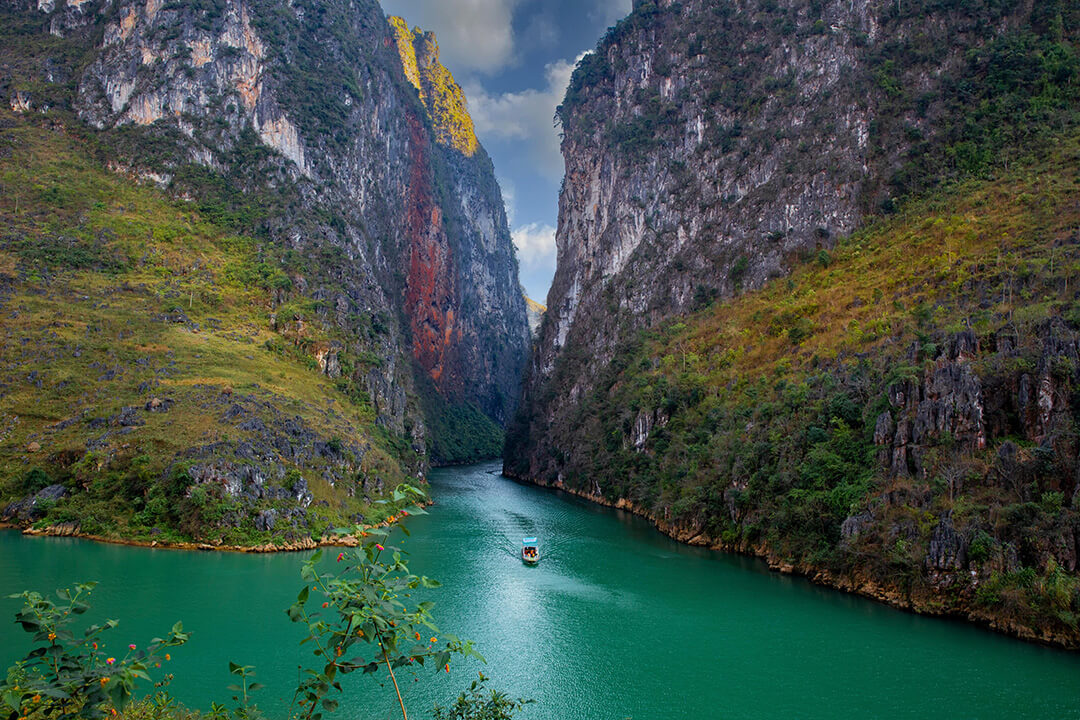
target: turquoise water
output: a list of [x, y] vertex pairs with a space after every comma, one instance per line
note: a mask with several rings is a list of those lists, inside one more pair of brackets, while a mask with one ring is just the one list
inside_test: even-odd
[[[515, 484], [498, 476], [496, 464], [433, 471], [431, 516], [410, 518], [412, 537], [404, 541], [414, 571], [439, 578], [445, 585], [432, 594], [441, 628], [474, 640], [488, 661], [453, 664], [449, 675], [423, 670], [418, 683], [407, 677], [403, 687], [411, 718], [426, 717], [435, 699], [447, 700], [483, 669], [497, 687], [538, 700], [521, 717], [539, 720], [726, 718], [1080, 718], [1080, 656], [1029, 645], [959, 623], [918, 617], [765, 570], [759, 562], [682, 546], [662, 536], [639, 519], [564, 495]], [[26, 538], [12, 531], [0, 535], [0, 595], [26, 588], [50, 589], [88, 578], [101, 581], [93, 603], [121, 622], [113, 644], [144, 643], [180, 618], [194, 634], [190, 643], [173, 654], [174, 693], [193, 707], [228, 701], [228, 660], [257, 666], [261, 705], [274, 718], [285, 717], [299, 664], [312, 657], [296, 645], [301, 635], [283, 613], [300, 588], [298, 555], [261, 556], [172, 551], [102, 545], [79, 540]], [[334, 717], [376, 720], [394, 716], [393, 689], [379, 677], [355, 675], [346, 679], [354, 685]], [[24, 634], [6, 621], [0, 623], [0, 664], [7, 666], [25, 651]], [[538, 535], [545, 556], [537, 567], [523, 566], [517, 553], [521, 537]], [[0, 618], [11, 618], [18, 602], [0, 599]]]

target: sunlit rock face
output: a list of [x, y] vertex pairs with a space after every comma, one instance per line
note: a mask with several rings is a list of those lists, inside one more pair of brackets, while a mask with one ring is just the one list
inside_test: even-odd
[[[266, 230], [272, 241], [312, 260], [279, 299], [284, 304], [299, 294], [315, 300], [320, 322], [345, 330], [348, 347], [315, 349], [321, 367], [337, 367], [338, 356], [372, 360], [352, 370], [371, 396], [381, 421], [422, 448], [425, 430], [415, 393], [431, 386], [453, 404], [473, 404], [498, 423], [505, 423], [515, 406], [529, 342], [527, 321], [503, 205], [491, 162], [476, 139], [461, 90], [439, 61], [435, 36], [388, 23], [375, 0], [311, 2], [221, 0], [199, 4], [130, 0], [55, 3], [42, 1], [20, 4], [48, 24], [53, 34], [99, 32], [100, 43], [79, 81], [74, 110], [92, 127], [128, 143], [130, 150], [121, 169], [184, 194], [192, 163], [228, 177], [241, 191], [270, 193], [286, 207]], [[304, 322], [281, 317], [296, 343], [304, 343]], [[13, 108], [30, 109], [33, 99], [12, 97]], [[402, 29], [410, 37], [399, 53]]]
[[[405, 77], [417, 91], [436, 140], [431, 148], [419, 142], [413, 144], [413, 170], [430, 165], [429, 151], [437, 153], [448, 174], [429, 188], [419, 176], [411, 187], [409, 227], [411, 238], [406, 306], [411, 320], [414, 356], [446, 396], [456, 401], [467, 400], [488, 377], [496, 379], [478, 399], [481, 409], [501, 424], [506, 422], [515, 403], [529, 337], [527, 323], [523, 328], [518, 318], [526, 311], [524, 298], [506, 280], [517, 277], [507, 219], [491, 161], [476, 138], [464, 93], [439, 60], [436, 35], [409, 27], [403, 18], [389, 17]], [[438, 239], [447, 232], [455, 233], [460, 243], [448, 248]], [[486, 319], [461, 312], [461, 308], [488, 308]], [[451, 201], [445, 217], [438, 202]], [[460, 305], [445, 301], [460, 296]], [[421, 136], [421, 127], [413, 127], [414, 135]]]

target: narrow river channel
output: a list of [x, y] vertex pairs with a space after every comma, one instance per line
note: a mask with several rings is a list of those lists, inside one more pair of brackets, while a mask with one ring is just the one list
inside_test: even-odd
[[[425, 670], [403, 688], [412, 719], [426, 717], [435, 699], [447, 701], [482, 669], [494, 686], [537, 701], [521, 717], [539, 720], [639, 720], [744, 718], [1080, 718], [1080, 656], [1014, 641], [961, 623], [923, 618], [767, 571], [760, 562], [678, 545], [636, 518], [553, 492], [519, 485], [501, 477], [493, 464], [436, 470], [430, 478], [436, 503], [429, 516], [410, 518], [411, 537], [403, 541], [414, 570], [444, 582], [432, 595], [440, 628], [474, 640], [488, 665], [472, 661], [451, 666], [450, 674]], [[173, 693], [190, 706], [208, 708], [210, 701], [228, 702], [228, 661], [256, 665], [262, 706], [272, 720], [285, 719], [299, 664], [314, 661], [284, 613], [300, 587], [298, 554], [265, 556], [160, 550], [104, 545], [79, 540], [26, 538], [12, 531], [0, 533], [0, 596], [30, 588], [47, 591], [82, 580], [98, 580], [94, 611], [121, 621], [112, 644], [144, 643], [179, 619], [194, 637], [170, 662]], [[379, 677], [353, 675], [337, 716], [345, 720], [378, 720], [394, 716], [393, 689]], [[0, 663], [6, 668], [27, 650], [25, 634], [9, 621], [19, 602], [3, 598], [0, 613]], [[539, 536], [544, 557], [537, 567], [523, 566], [518, 554], [522, 536]]]

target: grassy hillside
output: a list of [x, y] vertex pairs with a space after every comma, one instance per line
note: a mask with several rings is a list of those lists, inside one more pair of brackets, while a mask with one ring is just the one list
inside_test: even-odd
[[[684, 540], [769, 555], [774, 562], [923, 611], [968, 614], [1022, 635], [1075, 645], [1080, 635], [1080, 585], [1076, 573], [1080, 518], [1076, 480], [1080, 403], [1077, 355], [1080, 314], [1080, 139], [1072, 135], [1037, 160], [1030, 160], [991, 180], [972, 180], [950, 187], [844, 239], [833, 252], [808, 253], [793, 274], [733, 300], [711, 305], [629, 342], [578, 406], [571, 424], [553, 428], [554, 463], [567, 486], [612, 502], [622, 498]], [[566, 397], [580, 357], [562, 357], [547, 392]], [[511, 465], [508, 470], [526, 478], [530, 468]]]
[[327, 524], [354, 516], [384, 487], [393, 487], [416, 454], [375, 424], [375, 412], [362, 390], [322, 373], [316, 359], [332, 338], [311, 320], [301, 334], [282, 329], [312, 317], [309, 299], [276, 304], [274, 295], [291, 282], [269, 249], [194, 210], [192, 204], [171, 200], [152, 186], [107, 170], [88, 152], [85, 138], [72, 136], [60, 125], [32, 125], [6, 111], [0, 115], [0, 447], [0, 507], [56, 482], [69, 493], [59, 501], [43, 500], [31, 518], [40, 523], [77, 522], [86, 533], [162, 539], [196, 539], [243, 543], [320, 534]]

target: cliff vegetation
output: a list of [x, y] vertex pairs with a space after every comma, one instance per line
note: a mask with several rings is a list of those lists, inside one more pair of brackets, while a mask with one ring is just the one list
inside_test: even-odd
[[[190, 540], [231, 544], [256, 544], [318, 538], [330, 524], [348, 521], [380, 497], [384, 484], [401, 482], [419, 461], [414, 452], [377, 425], [372, 399], [343, 376], [332, 380], [319, 366], [311, 348], [328, 345], [331, 334], [323, 329], [306, 334], [303, 343], [273, 329], [274, 293], [289, 282], [257, 238], [241, 235], [191, 206], [108, 170], [86, 150], [93, 140], [60, 127], [42, 128], [10, 123], [0, 132], [0, 212], [6, 224], [0, 243], [0, 305], [4, 320], [0, 348], [2, 364], [0, 486], [8, 520], [79, 529], [81, 533], [164, 542]], [[314, 303], [293, 301], [292, 314], [313, 319]], [[377, 358], [342, 356], [341, 364], [379, 363]]]
[[[772, 564], [924, 612], [962, 615], [1026, 637], [1077, 647], [1080, 642], [1080, 581], [1076, 576], [1080, 535], [1077, 419], [1080, 415], [1080, 236], [1080, 139], [1070, 136], [1035, 163], [1025, 163], [991, 181], [968, 180], [855, 232], [831, 250], [805, 254], [791, 275], [729, 301], [701, 298], [702, 309], [640, 334], [620, 348], [594, 387], [582, 394], [567, 424], [552, 427], [551, 445], [560, 456], [539, 463], [559, 470], [535, 479], [642, 512], [680, 540], [767, 556]], [[581, 355], [562, 355], [545, 391], [563, 397]], [[516, 476], [531, 477], [528, 463], [510, 461], [506, 468]]]
[[521, 413], [508, 433], [505, 464], [509, 473], [637, 510], [683, 540], [765, 555], [776, 566], [918, 610], [967, 616], [1029, 638], [1080, 646], [1075, 499], [1077, 489], [1076, 386], [1076, 132], [1080, 122], [1080, 9], [1068, 2], [930, 0], [910, 2], [640, 0], [578, 65], [559, 111], [567, 171], [560, 199], [557, 272], [525, 382]]

